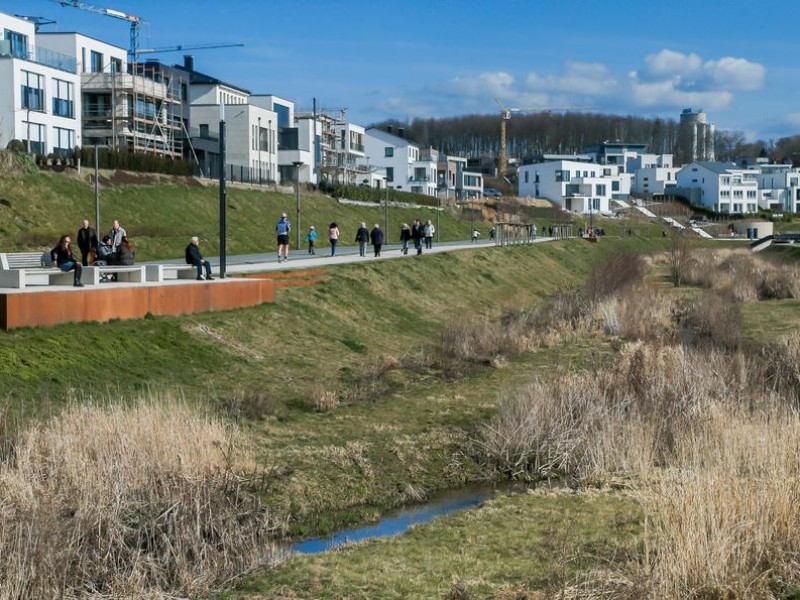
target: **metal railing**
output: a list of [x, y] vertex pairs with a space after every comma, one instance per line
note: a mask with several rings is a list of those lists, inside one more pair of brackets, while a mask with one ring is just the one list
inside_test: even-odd
[[77, 74], [77, 60], [71, 57], [46, 48], [36, 47], [31, 51], [27, 48], [13, 48], [11, 44], [11, 40], [2, 40], [0, 43], [0, 57], [9, 57], [16, 58], [55, 68], [70, 73]]

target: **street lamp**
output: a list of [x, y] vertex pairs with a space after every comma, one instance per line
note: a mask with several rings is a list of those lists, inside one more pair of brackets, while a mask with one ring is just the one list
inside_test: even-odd
[[262, 174], [261, 138], [261, 118], [260, 115], [257, 119], [258, 123], [257, 130], [257, 138], [258, 160], [258, 178], [259, 186], [263, 185], [262, 184]]
[[388, 243], [388, 206], [389, 196], [388, 181], [388, 177], [383, 177], [385, 191], [384, 212], [384, 235]]
[[301, 161], [293, 161], [296, 176], [295, 179], [296, 203], [296, 246], [299, 251], [300, 248], [300, 204], [299, 185], [300, 169], [305, 164]]

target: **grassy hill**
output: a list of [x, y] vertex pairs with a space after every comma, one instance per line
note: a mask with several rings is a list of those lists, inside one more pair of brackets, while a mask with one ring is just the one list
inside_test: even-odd
[[[199, 235], [204, 242], [204, 253], [211, 255], [218, 252], [217, 241], [219, 233], [219, 191], [215, 185], [204, 186], [191, 178], [164, 178], [164, 183], [153, 185], [120, 182], [108, 173], [101, 177], [100, 208], [101, 232], [108, 232], [115, 217], [125, 227], [137, 248], [137, 259], [148, 260], [181, 256], [190, 236]], [[75, 174], [44, 173], [0, 177], [0, 250], [7, 251], [52, 247], [63, 233], [75, 234], [83, 217], [94, 223], [95, 205], [93, 185]], [[295, 195], [229, 185], [227, 192], [228, 254], [274, 251], [274, 225], [281, 213], [286, 211], [295, 223]], [[325, 232], [329, 223], [336, 221], [342, 232], [342, 244], [352, 244], [358, 224], [363, 221], [371, 228], [374, 223], [384, 224], [384, 212], [382, 206], [366, 207], [341, 204], [326, 196], [301, 192], [301, 223], [304, 234], [313, 223], [320, 233], [319, 246], [326, 246]], [[400, 224], [418, 218], [436, 220], [436, 210], [428, 208], [406, 209], [390, 207], [389, 212], [389, 243], [396, 243]], [[469, 238], [470, 219], [457, 213], [444, 212], [441, 216], [442, 240]], [[490, 225], [478, 222], [484, 234]]]

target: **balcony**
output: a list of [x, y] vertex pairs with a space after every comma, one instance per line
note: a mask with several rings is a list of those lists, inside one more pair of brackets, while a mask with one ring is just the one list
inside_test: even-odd
[[74, 74], [77, 74], [77, 61], [71, 57], [45, 48], [35, 47], [32, 52], [25, 48], [21, 49], [12, 47], [10, 40], [2, 40], [0, 43], [0, 58], [6, 57], [15, 58], [32, 62]]
[[350, 149], [351, 151], [363, 153], [365, 150], [365, 148], [363, 144], [350, 143]]

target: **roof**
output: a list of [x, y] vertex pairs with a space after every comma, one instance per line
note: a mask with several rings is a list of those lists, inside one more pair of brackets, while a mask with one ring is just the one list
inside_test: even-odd
[[744, 170], [736, 164], [717, 161], [696, 161], [696, 164], [718, 174], [725, 174], [733, 170]]
[[396, 146], [409, 145], [419, 147], [419, 145], [404, 137], [401, 137], [387, 132], [377, 128], [370, 128], [365, 131], [365, 133], [373, 137]]
[[197, 71], [187, 71], [184, 65], [176, 64], [172, 67], [189, 73], [191, 85], [221, 85], [236, 90], [245, 94], [250, 95], [250, 91], [246, 89], [211, 76]]

